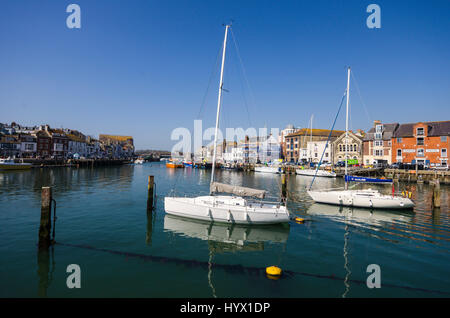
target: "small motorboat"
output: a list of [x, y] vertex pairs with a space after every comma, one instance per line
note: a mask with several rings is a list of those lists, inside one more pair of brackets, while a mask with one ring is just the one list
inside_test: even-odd
[[184, 166], [182, 162], [170, 160], [166, 162], [166, 167], [169, 168], [183, 168]]

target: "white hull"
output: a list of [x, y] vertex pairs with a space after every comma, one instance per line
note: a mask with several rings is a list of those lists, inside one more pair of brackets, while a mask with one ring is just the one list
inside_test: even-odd
[[374, 190], [348, 190], [336, 191], [308, 191], [308, 193], [312, 198], [316, 202], [337, 205], [370, 208], [399, 209], [414, 208], [414, 202], [408, 198], [398, 196], [384, 195]]
[[143, 164], [144, 162], [144, 160], [140, 159], [138, 159], [134, 161], [134, 164]]
[[230, 196], [202, 196], [194, 198], [176, 197], [165, 197], [165, 212], [168, 214], [201, 220], [225, 223], [248, 224], [272, 224], [289, 222], [289, 213], [285, 206], [267, 203], [263, 203], [254, 201], [248, 201], [242, 197]]
[[255, 167], [255, 172], [267, 173], [280, 174], [281, 174], [281, 169], [280, 167], [262, 166], [258, 166], [260, 167]]
[[299, 175], [311, 176], [324, 177], [329, 177], [333, 178], [336, 177], [336, 173], [323, 170], [318, 170], [316, 175], [316, 170], [310, 169], [296, 169], [296, 174]]

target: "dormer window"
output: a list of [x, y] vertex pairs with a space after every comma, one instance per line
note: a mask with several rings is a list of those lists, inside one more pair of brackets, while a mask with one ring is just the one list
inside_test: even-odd
[[375, 135], [375, 139], [379, 139], [378, 140], [382, 139], [382, 133], [380, 132], [376, 132]]
[[424, 134], [424, 128], [422, 127], [420, 127], [416, 129], [416, 135], [421, 136], [425, 135]]
[[378, 124], [377, 126], [376, 124], [376, 132], [378, 133], [382, 133], [383, 129], [383, 125], [382, 124]]

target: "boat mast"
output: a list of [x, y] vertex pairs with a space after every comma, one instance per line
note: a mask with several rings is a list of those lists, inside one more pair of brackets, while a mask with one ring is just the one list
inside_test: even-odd
[[222, 96], [223, 76], [225, 60], [226, 52], [226, 48], [228, 29], [231, 25], [226, 25], [224, 41], [223, 46], [222, 62], [221, 69], [220, 77], [219, 90], [217, 107], [216, 122], [215, 132], [214, 143], [213, 159], [212, 166], [211, 181], [210, 185], [214, 182], [215, 164], [216, 157], [217, 143], [218, 128], [219, 122], [220, 109]]
[[[310, 126], [310, 147], [309, 152], [310, 158], [310, 162], [311, 164], [313, 160], [312, 153], [312, 148], [311, 150], [312, 144], [312, 128], [313, 118], [314, 114], [311, 115]], [[309, 169], [311, 167], [310, 165]]]
[[347, 89], [346, 94], [346, 123], [345, 142], [345, 177], [344, 175], [345, 183], [345, 190], [349, 189], [348, 188], [348, 184], [346, 179], [348, 166], [348, 154], [347, 156], [348, 148], [348, 121], [349, 103], [349, 99], [350, 91], [349, 93], [350, 77], [350, 67], [348, 67]]

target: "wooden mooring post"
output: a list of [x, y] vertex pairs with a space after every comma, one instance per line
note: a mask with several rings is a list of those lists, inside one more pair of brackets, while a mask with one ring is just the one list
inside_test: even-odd
[[281, 179], [282, 188], [281, 191], [281, 196], [283, 200], [287, 198], [287, 192], [286, 188], [287, 190], [286, 181], [286, 174], [282, 174]]
[[440, 187], [440, 183], [439, 179], [437, 179], [432, 182], [429, 183], [432, 185], [433, 194], [432, 192], [432, 208], [440, 208]]
[[154, 192], [154, 176], [148, 176], [148, 194], [147, 207], [147, 211], [151, 211], [153, 210]]
[[38, 249], [48, 249], [51, 244], [51, 213], [52, 191], [52, 187], [42, 187], [41, 200], [41, 214], [39, 232], [39, 236]]

